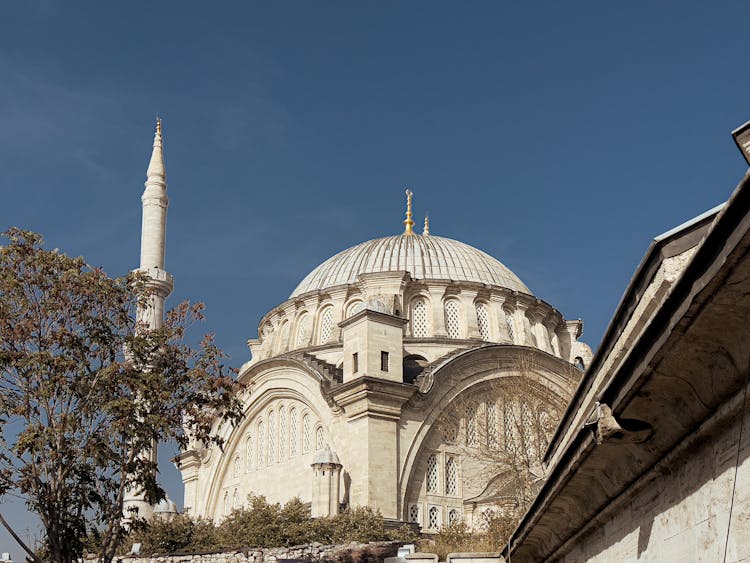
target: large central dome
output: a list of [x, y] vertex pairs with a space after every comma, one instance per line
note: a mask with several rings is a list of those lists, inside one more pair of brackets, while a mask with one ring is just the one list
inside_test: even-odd
[[337, 254], [325, 261], [306, 276], [292, 293], [290, 298], [309, 292], [355, 282], [359, 274], [393, 271], [406, 271], [415, 279], [432, 279], [477, 282], [506, 288], [528, 294], [532, 293], [515, 274], [500, 262], [482, 251], [458, 241], [438, 236], [411, 233], [375, 239], [356, 245]]

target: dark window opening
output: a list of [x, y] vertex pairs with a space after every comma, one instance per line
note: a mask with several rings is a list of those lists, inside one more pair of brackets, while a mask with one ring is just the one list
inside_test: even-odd
[[386, 372], [390, 371], [389, 370], [389, 353], [385, 351], [381, 351], [381, 371]]
[[406, 383], [414, 383], [419, 375], [420, 375], [429, 362], [423, 356], [417, 355], [409, 355], [404, 358], [403, 363], [403, 381]]
[[358, 371], [358, 353], [353, 353], [352, 355], [353, 369], [353, 373], [357, 373]]

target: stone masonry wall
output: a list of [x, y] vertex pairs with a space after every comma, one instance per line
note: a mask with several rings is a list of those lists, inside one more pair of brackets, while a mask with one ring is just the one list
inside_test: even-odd
[[638, 484], [631, 493], [617, 500], [597, 518], [584, 533], [571, 541], [564, 555], [558, 553], [558, 560], [569, 562], [580, 561], [608, 562], [615, 561], [750, 561], [750, 435], [750, 406], [741, 392], [736, 397], [717, 412], [710, 428], [700, 428], [681, 453], [657, 466], [648, 480]]
[[[353, 542], [343, 545], [324, 545], [319, 543], [285, 548], [250, 548], [210, 553], [177, 555], [173, 554], [146, 556], [120, 556], [115, 559], [115, 563], [266, 563], [286, 559], [303, 559], [313, 561], [358, 561], [357, 554], [361, 557], [368, 552], [378, 554], [382, 557], [396, 554], [401, 542], [380, 542], [362, 543]], [[353, 558], [346, 558], [347, 553], [351, 554]]]

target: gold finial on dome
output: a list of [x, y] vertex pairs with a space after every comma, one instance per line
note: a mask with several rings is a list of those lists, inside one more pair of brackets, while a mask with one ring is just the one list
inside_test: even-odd
[[407, 203], [406, 218], [403, 222], [405, 229], [404, 234], [409, 235], [413, 234], [413, 228], [414, 222], [412, 219], [412, 202], [413, 192], [406, 188], [405, 193], [407, 197]]
[[425, 215], [423, 232], [423, 236], [428, 236], [430, 235], [429, 224], [429, 215]]

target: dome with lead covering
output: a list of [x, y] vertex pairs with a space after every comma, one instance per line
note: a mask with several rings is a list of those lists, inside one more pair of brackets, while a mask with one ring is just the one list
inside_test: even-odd
[[304, 278], [289, 297], [293, 298], [312, 291], [317, 291], [344, 284], [354, 284], [360, 274], [394, 271], [407, 271], [413, 279], [428, 280], [444, 280], [474, 282], [502, 287], [527, 294], [532, 294], [525, 284], [508, 268], [490, 255], [462, 242], [438, 236], [411, 233], [375, 239], [356, 245], [333, 256], [318, 266]]

